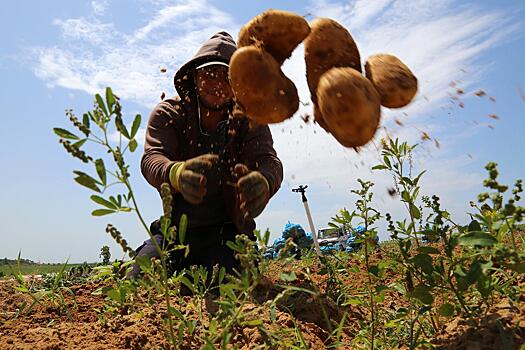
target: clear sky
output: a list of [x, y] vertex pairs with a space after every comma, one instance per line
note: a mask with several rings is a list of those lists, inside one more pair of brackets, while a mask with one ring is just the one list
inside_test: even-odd
[[[101, 245], [109, 244], [114, 257], [123, 255], [105, 232], [106, 223], [112, 223], [119, 228], [132, 246], [137, 246], [147, 237], [134, 215], [128, 214], [95, 218], [89, 214], [96, 206], [89, 198], [91, 192], [73, 182], [72, 169], [90, 170], [66, 154], [52, 132], [53, 127], [70, 127], [63, 110], [70, 107], [80, 115], [92, 106], [93, 94], [109, 85], [121, 99], [127, 124], [136, 113], [142, 114], [144, 128], [149, 113], [163, 92], [173, 96], [172, 75], [206, 39], [219, 30], [226, 30], [236, 36], [240, 27], [254, 16], [269, 8], [293, 11], [311, 20], [319, 16], [332, 18], [347, 26], [359, 46], [363, 62], [372, 54], [386, 52], [395, 54], [409, 66], [419, 79], [420, 89], [416, 99], [410, 106], [399, 110], [383, 110], [382, 128], [375, 139], [387, 134], [422, 144], [415, 157], [416, 168], [428, 170], [423, 182], [423, 193], [440, 195], [444, 206], [459, 220], [466, 220], [469, 200], [482, 190], [481, 183], [485, 176], [484, 166], [489, 160], [498, 162], [503, 181], [510, 184], [517, 178], [524, 178], [525, 96], [525, 70], [522, 65], [525, 59], [525, 4], [521, 1], [384, 0], [328, 1], [210, 1], [119, 0], [71, 1], [4, 1], [0, 15], [0, 104], [2, 108], [0, 134], [0, 257], [15, 258], [20, 249], [24, 258], [48, 262], [97, 260]], [[360, 154], [344, 148], [316, 125], [303, 122], [299, 115], [311, 112], [311, 106], [302, 106], [297, 115], [289, 121], [271, 127], [276, 149], [284, 164], [285, 176], [281, 189], [257, 221], [260, 228], [269, 227], [275, 239], [288, 220], [308, 226], [300, 196], [290, 190], [299, 184], [308, 184], [308, 196], [316, 228], [326, 227], [329, 220], [342, 207], [352, 208], [355, 201], [349, 190], [357, 187], [357, 177], [375, 181], [376, 205], [382, 212], [389, 210], [397, 220], [404, 215], [397, 201], [386, 194], [392, 180], [389, 176], [372, 173], [369, 168], [378, 162], [378, 152], [373, 142]], [[134, 188], [147, 220], [152, 221], [160, 215], [161, 207], [157, 193], [141, 176], [139, 168], [141, 149], [129, 158]], [[302, 45], [283, 66], [283, 71], [296, 83], [302, 102], [309, 102]], [[458, 87], [465, 91], [459, 100], [451, 99]], [[482, 88], [488, 95], [479, 98], [473, 93]], [[421, 141], [422, 132], [428, 133], [433, 140]], [[389, 237], [382, 229], [381, 240]]]

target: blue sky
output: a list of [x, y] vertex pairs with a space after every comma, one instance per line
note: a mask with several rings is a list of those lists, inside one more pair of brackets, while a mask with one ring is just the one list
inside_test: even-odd
[[[119, 228], [133, 247], [145, 240], [145, 233], [132, 214], [95, 218], [89, 214], [96, 207], [89, 197], [92, 193], [74, 183], [72, 169], [88, 170], [64, 152], [51, 130], [55, 127], [69, 127], [63, 109], [72, 108], [80, 115], [92, 106], [92, 95], [110, 85], [121, 98], [127, 123], [137, 112], [143, 115], [143, 128], [149, 113], [162, 92], [173, 96], [172, 75], [193, 54], [202, 42], [218, 30], [226, 30], [236, 36], [240, 27], [252, 17], [269, 8], [289, 10], [305, 16], [309, 20], [319, 16], [336, 19], [350, 30], [359, 47], [363, 61], [374, 53], [391, 52], [407, 63], [419, 78], [420, 90], [414, 102], [402, 110], [383, 110], [382, 127], [375, 142], [386, 134], [422, 144], [415, 158], [416, 168], [429, 170], [423, 181], [423, 193], [440, 195], [443, 203], [459, 220], [465, 220], [469, 201], [480, 192], [485, 173], [482, 167], [489, 161], [498, 161], [503, 182], [511, 183], [525, 175], [523, 136], [525, 132], [525, 97], [520, 96], [519, 90], [525, 91], [525, 70], [521, 67], [525, 56], [525, 6], [522, 1], [406, 1], [402, 0], [346, 1], [166, 1], [160, 0], [98, 1], [28, 1], [6, 2], [0, 14], [0, 71], [1, 83], [0, 174], [0, 257], [15, 257], [21, 249], [23, 257], [48, 262], [97, 260], [101, 245], [108, 244], [116, 257], [123, 255], [104, 230], [109, 221]], [[271, 228], [273, 238], [277, 237], [288, 220], [308, 226], [299, 196], [290, 189], [299, 184], [309, 184], [308, 198], [317, 228], [325, 227], [331, 217], [342, 207], [351, 208], [355, 200], [349, 189], [357, 187], [357, 177], [375, 181], [376, 204], [379, 209], [391, 212], [395, 218], [402, 218], [402, 207], [386, 193], [392, 178], [368, 170], [377, 163], [378, 151], [372, 142], [361, 154], [345, 149], [316, 125], [303, 123], [298, 114], [310, 112], [310, 106], [303, 106], [296, 117], [284, 123], [272, 126], [276, 149], [284, 164], [285, 178], [281, 189], [258, 220], [259, 228]], [[147, 221], [153, 221], [162, 209], [156, 191], [145, 182], [139, 171], [140, 149], [129, 158], [134, 188]], [[302, 45], [283, 66], [283, 70], [296, 84], [302, 101], [309, 102]], [[439, 148], [432, 142], [420, 140], [423, 131], [439, 141]], [[458, 87], [466, 91], [459, 102], [451, 99]], [[488, 96], [478, 97], [473, 93], [481, 88]], [[388, 238], [382, 230], [380, 238]]]

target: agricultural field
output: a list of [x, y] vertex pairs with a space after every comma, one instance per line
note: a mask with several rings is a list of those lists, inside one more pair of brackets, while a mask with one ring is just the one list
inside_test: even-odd
[[[420, 179], [426, 174], [412, 172], [411, 155], [416, 146], [395, 139], [382, 141], [381, 161], [373, 170], [389, 172], [394, 179], [399, 199], [406, 208], [406, 217], [400, 219], [374, 209], [374, 183], [359, 179], [360, 188], [352, 191], [358, 198], [352, 211], [343, 209], [333, 217], [331, 226], [365, 227], [357, 235], [363, 247], [353, 254], [342, 252], [317, 256], [312, 249], [298, 250], [292, 240], [288, 240], [275, 261], [263, 257], [269, 246], [270, 232], [256, 232], [256, 243], [243, 234], [228, 245], [236, 252], [242, 268], [231, 276], [218, 267], [209, 272], [200, 266], [172, 273], [168, 267], [171, 252], [185, 249], [186, 217], [178, 223], [171, 223], [171, 192], [166, 185], [161, 191], [165, 211], [161, 221], [163, 235], [168, 244], [159, 246], [160, 259], [137, 258], [143, 277], [135, 280], [127, 277], [132, 260], [68, 269], [63, 265], [59, 271], [41, 278], [24, 277], [22, 269], [0, 282], [0, 349], [54, 349], [71, 348], [96, 349], [523, 349], [525, 341], [525, 234], [522, 229], [525, 210], [520, 204], [523, 187], [520, 179], [512, 187], [500, 183], [496, 162], [487, 164], [486, 190], [470, 203], [472, 210], [470, 224], [461, 225], [453, 221], [437, 196], [420, 196]], [[100, 142], [115, 158], [114, 170], [99, 159], [95, 160], [66, 140], [88, 141], [93, 135], [90, 122], [105, 133], [114, 117], [116, 127], [128, 143], [124, 150], [134, 151], [134, 137], [141, 121], [138, 116], [130, 132], [119, 118], [120, 104], [109, 88], [104, 99], [97, 94], [95, 109], [80, 122], [71, 111], [66, 112], [74, 125], [87, 136], [84, 140], [66, 129], [54, 129], [67, 151], [75, 157], [92, 164], [98, 179], [76, 170], [77, 182], [97, 193], [90, 198], [102, 207], [92, 212], [96, 217], [121, 211], [134, 212], [142, 219], [128, 180], [129, 174], [122, 152], [99, 138]], [[105, 198], [100, 195], [108, 185], [107, 173], [123, 184], [126, 192]], [[115, 226], [108, 225], [107, 231], [132, 258], [134, 253]], [[386, 221], [391, 240], [377, 244], [378, 222]]]
[[[58, 263], [31, 263], [20, 263], [20, 272], [24, 275], [41, 275], [59, 272], [63, 265]], [[17, 265], [16, 261], [11, 261], [8, 263], [3, 263], [0, 259], [0, 277], [10, 276], [13, 271], [16, 272], [17, 270]], [[68, 264], [68, 269], [78, 266], [82, 266], [82, 264]]]

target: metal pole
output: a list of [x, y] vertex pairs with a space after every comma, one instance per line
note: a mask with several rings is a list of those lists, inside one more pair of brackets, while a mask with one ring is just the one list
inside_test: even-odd
[[305, 195], [306, 188], [309, 186], [304, 186], [300, 185], [299, 188], [293, 189], [291, 191], [301, 193], [302, 197], [302, 201], [304, 205], [310, 227], [312, 234], [314, 242], [315, 249], [318, 256], [322, 256], [317, 238], [317, 233], [315, 229], [309, 208], [307, 200], [307, 199]]

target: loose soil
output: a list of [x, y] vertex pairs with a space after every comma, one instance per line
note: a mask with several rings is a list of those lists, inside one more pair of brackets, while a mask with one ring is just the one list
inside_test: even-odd
[[[165, 336], [162, 316], [165, 310], [161, 301], [151, 304], [147, 302], [145, 293], [137, 298], [136, 308], [126, 315], [108, 316], [103, 321], [95, 310], [104, 308], [104, 297], [91, 293], [102, 285], [95, 283], [72, 286], [76, 301], [76, 309], [70, 296], [66, 298], [70, 307], [70, 316], [58, 314], [55, 308], [37, 305], [29, 315], [14, 316], [24, 301], [30, 303], [30, 298], [15, 290], [15, 280], [3, 279], [0, 283], [0, 349], [169, 349]], [[279, 279], [282, 272], [295, 271], [297, 278], [291, 284], [297, 287], [327, 292], [328, 274], [321, 274], [321, 266], [317, 264], [309, 265], [311, 280], [305, 273], [304, 263], [298, 259], [291, 267], [280, 261], [271, 262], [266, 275], [269, 281], [254, 292], [253, 302], [244, 306], [247, 317], [262, 320], [266, 328], [275, 332], [293, 330], [297, 325], [310, 349], [326, 349], [328, 336], [345, 315], [346, 328], [341, 337], [342, 343], [348, 343], [361, 328], [359, 322], [367, 322], [369, 315], [366, 308], [358, 306], [340, 306], [329, 296], [316, 298], [307, 293], [300, 292], [284, 298], [279, 302], [273, 322], [269, 310], [264, 310], [264, 302], [274, 298], [279, 291], [276, 285], [284, 283]], [[494, 306], [480, 319], [473, 324], [459, 318], [442, 320], [440, 331], [432, 342], [439, 349], [506, 349], [506, 343], [512, 343], [511, 349], [519, 349], [520, 344], [525, 344], [525, 297], [521, 296], [517, 302], [502, 298], [494, 302]], [[232, 342], [240, 349], [252, 349], [264, 343], [264, 335], [254, 326], [236, 327]], [[356, 269], [341, 282], [347, 287], [359, 289], [368, 282], [362, 265], [356, 258], [349, 258], [347, 265]], [[386, 295], [384, 306], [395, 309], [403, 306], [404, 299], [393, 293]], [[211, 299], [205, 302], [204, 313], [213, 314], [218, 307]], [[187, 311], [192, 297], [188, 296], [176, 307]], [[190, 338], [181, 348], [188, 349], [200, 348]], [[386, 252], [379, 251], [371, 258], [378, 262]], [[522, 289], [525, 285], [525, 278], [519, 282]], [[351, 349], [342, 345], [340, 349]]]

